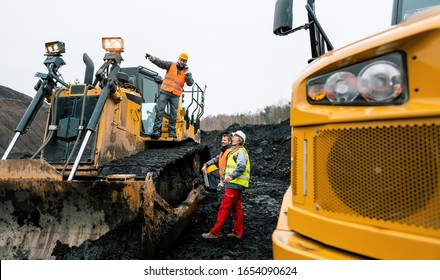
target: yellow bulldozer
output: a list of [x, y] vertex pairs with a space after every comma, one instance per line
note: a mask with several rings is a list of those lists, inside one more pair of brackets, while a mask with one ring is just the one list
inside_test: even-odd
[[[123, 251], [130, 245], [136, 252], [128, 258], [152, 259], [158, 257], [172, 245], [182, 231], [201, 200], [203, 187], [198, 179], [201, 162], [210, 158], [207, 146], [201, 145], [200, 119], [204, 112], [205, 85], [204, 90], [196, 83], [180, 97], [176, 125], [176, 138], [168, 138], [168, 107], [162, 122], [162, 135], [158, 140], [150, 137], [155, 116], [155, 110], [162, 78], [158, 73], [142, 66], [122, 68], [123, 39], [119, 37], [107, 37], [102, 39], [102, 46], [106, 51], [103, 65], [94, 73], [94, 64], [87, 54], [82, 55], [86, 68], [84, 83], [69, 84], [62, 79], [59, 70], [65, 63], [61, 55], [65, 52], [65, 44], [60, 41], [45, 43], [46, 57], [44, 62], [48, 73], [36, 73], [39, 80], [35, 88], [37, 92], [18, 125], [14, 135], [0, 162], [0, 259], [60, 259], [67, 258], [112, 259], [125, 258], [117, 254], [118, 248]], [[45, 101], [50, 104], [43, 144], [36, 148], [32, 157], [27, 159], [9, 159], [17, 139], [29, 128], [37, 112]], [[76, 255], [71, 251], [86, 246], [90, 247], [95, 242], [106, 243], [107, 249], [94, 254]], [[184, 98], [190, 98], [187, 107], [183, 108]]]

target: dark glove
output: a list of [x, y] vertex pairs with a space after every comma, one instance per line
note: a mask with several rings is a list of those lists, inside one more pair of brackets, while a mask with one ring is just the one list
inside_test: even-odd
[[185, 71], [185, 76], [187, 76], [191, 75], [191, 71], [190, 73], [189, 68], [186, 68]]
[[150, 54], [146, 53], [145, 56], [146, 59], [148, 59], [152, 56]]

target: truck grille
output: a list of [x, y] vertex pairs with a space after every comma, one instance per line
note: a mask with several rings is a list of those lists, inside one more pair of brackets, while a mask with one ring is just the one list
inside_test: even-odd
[[319, 130], [313, 138], [314, 203], [321, 211], [325, 211], [331, 214], [340, 214], [364, 218], [369, 220], [428, 228], [436, 230], [440, 229], [440, 204], [439, 181], [440, 159], [440, 121], [424, 120], [416, 121], [384, 122], [383, 124], [339, 125], [325, 127]]

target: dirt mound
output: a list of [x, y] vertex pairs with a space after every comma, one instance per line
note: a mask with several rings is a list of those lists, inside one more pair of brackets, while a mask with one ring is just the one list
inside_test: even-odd
[[[20, 121], [32, 99], [32, 98], [24, 94], [0, 85], [0, 156], [2, 156], [7, 148], [15, 133], [15, 129]], [[36, 151], [43, 141], [44, 129], [46, 119], [49, 106], [45, 103], [37, 114], [28, 131], [19, 138], [10, 155], [9, 158], [22, 158], [30, 156]]]

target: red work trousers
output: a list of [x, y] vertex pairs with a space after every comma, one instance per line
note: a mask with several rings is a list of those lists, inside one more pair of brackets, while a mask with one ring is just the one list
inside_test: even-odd
[[217, 236], [221, 235], [222, 228], [229, 217], [232, 210], [234, 222], [234, 232], [236, 235], [243, 236], [244, 232], [244, 218], [242, 204], [242, 192], [234, 189], [226, 188], [219, 210], [216, 222], [214, 226], [210, 231], [213, 234]]

